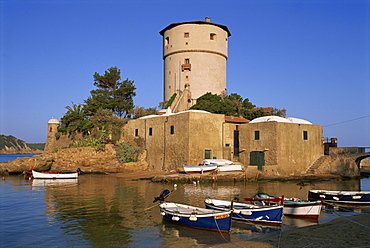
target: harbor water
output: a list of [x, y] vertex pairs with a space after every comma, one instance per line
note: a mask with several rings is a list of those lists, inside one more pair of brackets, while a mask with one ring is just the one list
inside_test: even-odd
[[300, 219], [284, 217], [282, 226], [259, 225], [243, 222], [233, 222], [231, 233], [221, 235], [216, 232], [197, 230], [165, 222], [159, 213], [158, 204], [153, 202], [154, 197], [158, 196], [162, 190], [167, 189], [174, 190], [166, 200], [203, 207], [205, 198], [229, 199], [249, 197], [260, 191], [277, 196], [298, 197], [307, 198], [308, 190], [313, 189], [344, 190], [370, 190], [370, 179], [335, 181], [313, 181], [300, 186], [295, 182], [195, 182], [172, 184], [174, 183], [154, 183], [149, 180], [125, 180], [119, 174], [101, 175], [85, 174], [76, 179], [41, 180], [37, 179], [30, 180], [21, 175], [17, 176], [6, 176], [0, 183], [0, 216], [1, 220], [0, 247], [207, 247], [212, 245], [253, 239], [274, 232], [310, 225], [316, 225], [341, 216], [348, 216], [370, 212], [369, 207], [355, 208], [339, 206], [328, 206], [324, 208], [318, 221]]

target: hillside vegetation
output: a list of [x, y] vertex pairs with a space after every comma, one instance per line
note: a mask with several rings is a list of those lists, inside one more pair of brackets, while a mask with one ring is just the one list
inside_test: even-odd
[[5, 136], [7, 135], [0, 135], [0, 154], [11, 154], [22, 153], [26, 154], [35, 153], [41, 153], [44, 148], [45, 144], [40, 143], [38, 144], [27, 144], [26, 142], [11, 135]]

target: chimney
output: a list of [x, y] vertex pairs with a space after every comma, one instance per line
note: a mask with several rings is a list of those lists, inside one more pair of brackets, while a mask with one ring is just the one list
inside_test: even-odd
[[206, 17], [205, 20], [206, 22], [210, 22], [210, 17]]

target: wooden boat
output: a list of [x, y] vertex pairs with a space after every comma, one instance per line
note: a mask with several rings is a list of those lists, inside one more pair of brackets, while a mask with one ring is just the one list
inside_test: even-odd
[[209, 172], [213, 171], [217, 169], [217, 165], [215, 164], [210, 164], [208, 165], [201, 165], [193, 166], [183, 165], [184, 171], [189, 174], [192, 173], [198, 173]]
[[340, 191], [318, 190], [309, 190], [308, 195], [309, 199], [316, 200], [322, 198], [325, 202], [334, 203], [364, 205], [370, 205], [370, 191]]
[[305, 218], [318, 219], [321, 212], [323, 202], [321, 201], [323, 200], [311, 201], [302, 200], [296, 199], [298, 200], [284, 200], [284, 202], [283, 207], [284, 205], [283, 213], [286, 215], [297, 217]]
[[68, 173], [51, 173], [37, 172], [33, 170], [32, 169], [32, 174], [33, 178], [38, 179], [65, 179], [78, 178], [78, 172]]
[[320, 215], [323, 203], [322, 200], [308, 201], [295, 198], [274, 197], [267, 194], [258, 194], [253, 198], [244, 198], [245, 200], [250, 201], [257, 201], [265, 205], [275, 205], [279, 202], [282, 202], [284, 207], [283, 210], [283, 214], [286, 215], [296, 217], [305, 218], [318, 219], [319, 215]]
[[216, 164], [217, 166], [217, 171], [223, 172], [238, 171], [242, 171], [242, 166], [239, 164], [235, 164], [232, 161], [224, 159], [206, 159], [202, 161], [201, 164], [202, 165]]
[[169, 202], [163, 202], [159, 204], [160, 212], [163, 218], [171, 222], [193, 228], [209, 230], [213, 231], [226, 232], [230, 232], [231, 226], [231, 209], [220, 211], [215, 210], [196, 207], [177, 203]]
[[239, 220], [254, 222], [274, 224], [281, 224], [282, 222], [283, 210], [283, 206], [260, 206], [252, 204], [239, 203], [228, 201], [212, 199], [206, 199], [205, 202], [206, 208], [213, 209], [221, 211], [232, 208], [232, 219]]

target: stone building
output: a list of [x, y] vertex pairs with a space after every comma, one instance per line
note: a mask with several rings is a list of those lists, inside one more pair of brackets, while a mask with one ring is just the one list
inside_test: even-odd
[[222, 144], [223, 133], [222, 132], [222, 124], [224, 121], [224, 115], [214, 114], [204, 111], [193, 110], [170, 114], [147, 116], [134, 120], [129, 121], [125, 126], [123, 131], [124, 135], [124, 141], [139, 146], [145, 150], [147, 155], [147, 162], [152, 170], [159, 171], [171, 171], [180, 169], [182, 164], [197, 165], [204, 158], [223, 157]]
[[203, 21], [192, 21], [186, 22], [172, 23], [159, 32], [163, 37], [164, 82], [164, 101], [168, 101], [176, 92], [176, 98], [171, 107], [174, 112], [186, 110], [196, 103], [196, 99], [208, 92], [215, 94], [220, 94], [226, 91], [226, 61], [228, 57], [228, 38], [231, 34], [227, 27], [223, 25], [214, 23], [212, 23], [208, 17]]
[[57, 119], [53, 118], [48, 121], [48, 123], [47, 138], [44, 150], [45, 153], [51, 152], [54, 147], [55, 149], [56, 143], [56, 139], [55, 135], [59, 126], [59, 122]]
[[295, 175], [304, 174], [310, 166], [324, 154], [324, 149], [322, 139], [322, 126], [318, 125], [314, 125], [308, 121], [296, 118], [284, 118], [276, 116], [265, 116], [253, 120], [246, 125], [240, 126], [240, 147], [244, 150], [240, 154], [240, 161], [258, 170], [262, 171], [266, 174], [275, 175]]
[[124, 141], [142, 147], [146, 151], [147, 159], [150, 169], [158, 171], [172, 171], [181, 170], [182, 164], [197, 165], [201, 160], [209, 158], [225, 158], [242, 164], [246, 171], [259, 171], [269, 175], [301, 175], [324, 153], [322, 142], [322, 126], [312, 124], [305, 120], [294, 118], [285, 118], [274, 116], [258, 118], [250, 122], [240, 118], [225, 117], [221, 114], [212, 114], [208, 112], [191, 110], [172, 114], [149, 116], [129, 121], [124, 128]]

